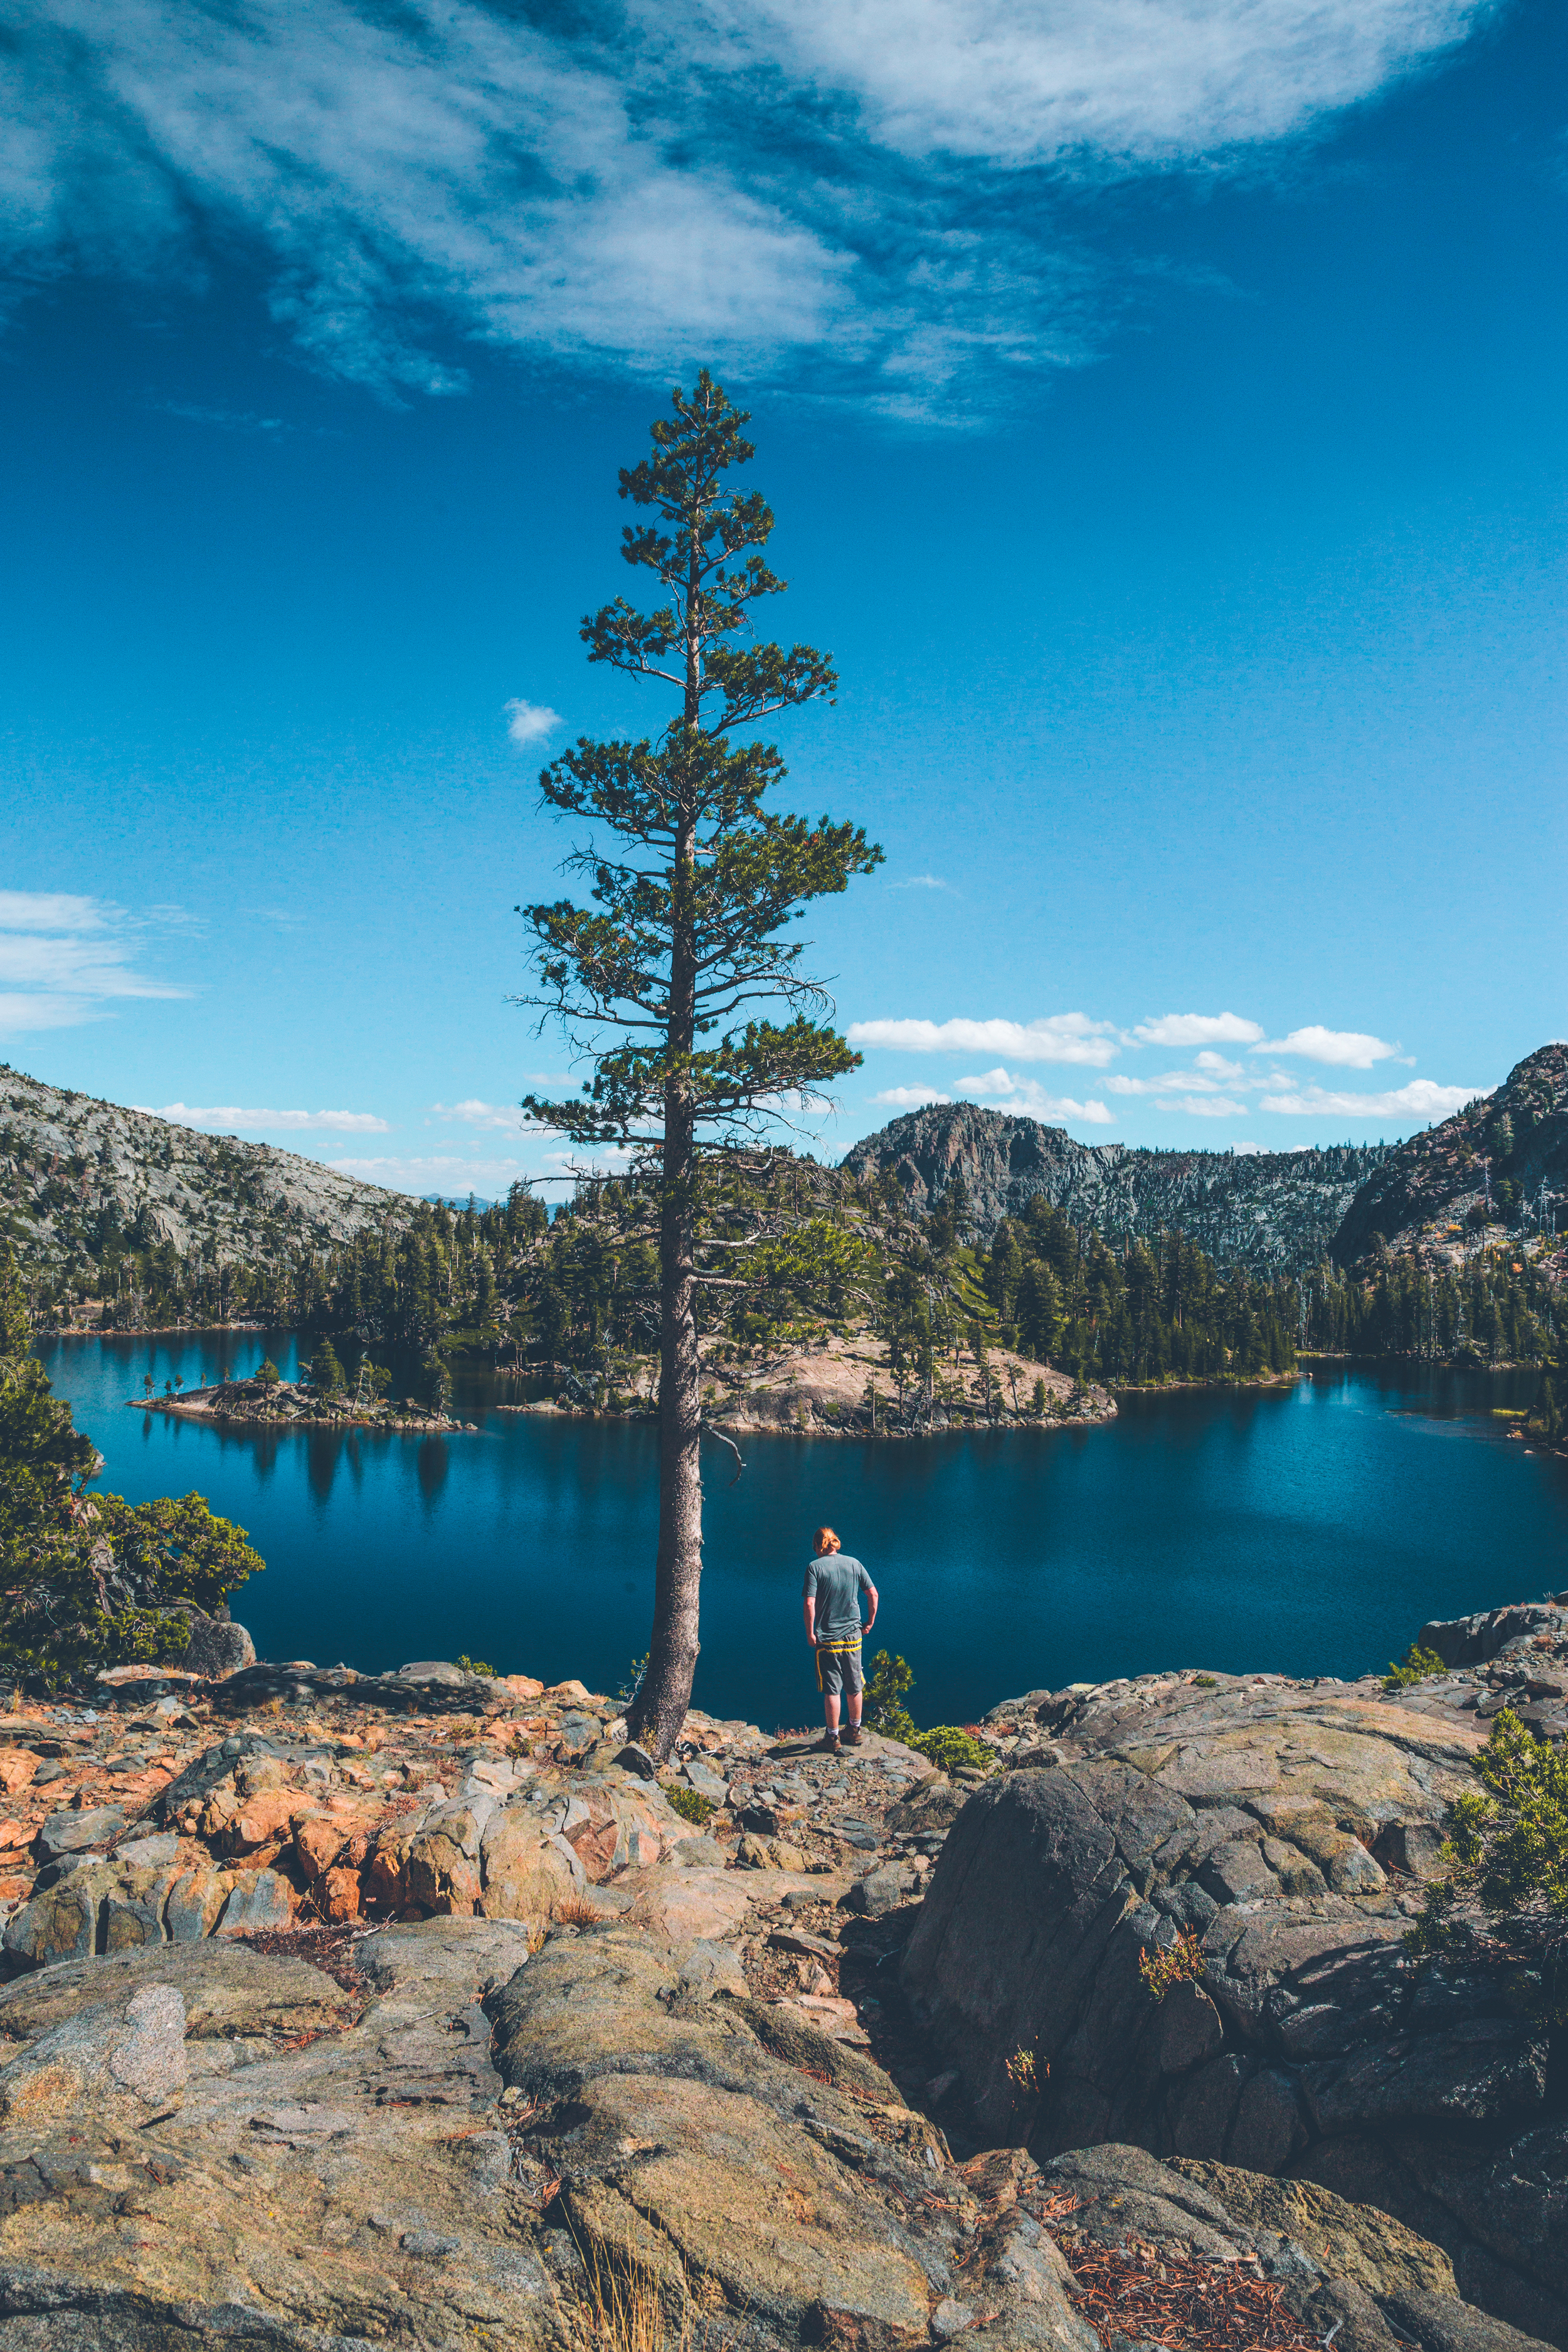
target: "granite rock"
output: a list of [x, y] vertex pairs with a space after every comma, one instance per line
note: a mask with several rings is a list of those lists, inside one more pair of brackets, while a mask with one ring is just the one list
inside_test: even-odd
[[[1503, 1968], [1483, 1960], [1419, 1967], [1403, 1945], [1419, 1895], [1412, 1856], [1427, 1864], [1487, 1729], [1474, 1718], [1474, 1689], [1442, 1682], [1406, 1696], [1355, 1685], [1180, 1675], [1035, 1695], [992, 1712], [1017, 1765], [1046, 1739], [1056, 1761], [995, 1779], [968, 1801], [942, 1844], [900, 1967], [904, 1991], [963, 2084], [983, 2129], [1002, 2137], [1016, 2105], [1006, 2062], [1021, 2047], [1033, 2053], [1047, 2087], [1033, 2116], [1029, 2145], [1041, 2158], [1105, 2141], [1271, 2175], [1302, 2175], [1383, 2209], [1447, 2250], [1465, 2293], [1502, 2320], [1568, 2347], [1568, 2148], [1555, 2133], [1550, 2038], [1521, 2013]], [[1141, 1964], [1186, 1934], [1196, 1940], [1199, 1975], [1156, 2000]]]

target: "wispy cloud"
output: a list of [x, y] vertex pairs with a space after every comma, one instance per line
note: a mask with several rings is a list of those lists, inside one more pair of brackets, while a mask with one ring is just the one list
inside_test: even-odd
[[1170, 1014], [1137, 1024], [1131, 1033], [1131, 1041], [1139, 1045], [1180, 1049], [1225, 1044], [1249, 1044], [1262, 1040], [1267, 1033], [1257, 1022], [1226, 1012], [1213, 1015], [1194, 1013]]
[[1113, 1025], [1074, 1012], [1022, 1024], [1005, 1019], [949, 1019], [940, 1023], [923, 1019], [874, 1020], [852, 1023], [846, 1033], [850, 1045], [908, 1052], [956, 1051], [1000, 1053], [1016, 1060], [1054, 1062], [1100, 1067], [1112, 1059], [1118, 1049]]
[[1364, 1033], [1336, 1031], [1314, 1024], [1292, 1030], [1284, 1039], [1261, 1042], [1253, 1047], [1255, 1052], [1296, 1056], [1335, 1066], [1361, 1069], [1372, 1068], [1378, 1061], [1397, 1057], [1399, 1048]]
[[631, 1155], [616, 1146], [590, 1152], [563, 1143], [552, 1149], [544, 1131], [537, 1131], [537, 1141], [544, 1148], [522, 1157], [450, 1153], [341, 1157], [328, 1163], [342, 1172], [416, 1195], [432, 1192], [462, 1197], [471, 1191], [483, 1197], [503, 1196], [514, 1182], [527, 1181], [543, 1196], [554, 1199], [568, 1196], [576, 1183], [578, 1169], [592, 1168], [609, 1175], [624, 1168]]
[[282, 419], [265, 417], [250, 412], [237, 412], [178, 400], [165, 399], [148, 404], [158, 413], [169, 415], [181, 420], [208, 424], [222, 429], [268, 436], [282, 435], [290, 429]]
[[955, 1081], [960, 1097], [984, 1102], [997, 1102], [1008, 1108], [1045, 1121], [1076, 1120], [1099, 1125], [1113, 1124], [1113, 1115], [1103, 1102], [1055, 1097], [1032, 1078], [1019, 1077], [1003, 1066]]
[[548, 707], [531, 704], [521, 698], [512, 698], [504, 705], [504, 712], [508, 719], [508, 737], [515, 745], [525, 747], [543, 740], [563, 724], [560, 715]]
[[[1489, 0], [627, 0], [620, 9], [550, 12], [439, 0], [369, 10], [350, 0], [253, 0], [242, 10], [207, 0], [37, 0], [14, 17], [0, 65], [0, 175], [7, 187], [5, 258], [33, 282], [65, 269], [187, 274], [242, 239], [269, 257], [271, 314], [314, 366], [392, 394], [461, 391], [464, 341], [666, 371], [697, 350], [734, 370], [811, 359], [814, 390], [857, 388], [894, 414], [963, 414], [1022, 368], [1070, 365], [1094, 350], [1114, 305], [1071, 217], [1074, 185], [1201, 161], [1209, 177], [1376, 90], [1464, 37]], [[235, 429], [272, 434], [277, 419], [239, 417]]]
[[178, 1102], [158, 1107], [154, 1115], [179, 1124], [218, 1132], [328, 1132], [348, 1134], [389, 1133], [389, 1122], [372, 1114], [330, 1109], [315, 1111], [236, 1107], [193, 1107]]
[[[527, 1123], [518, 1104], [497, 1105], [475, 1097], [450, 1105], [439, 1102], [431, 1105], [432, 1114], [444, 1119], [455, 1120], [475, 1130], [499, 1130], [516, 1134], [538, 1132]], [[554, 1089], [571, 1087], [572, 1081], [557, 1073], [521, 1073], [520, 1083], [531, 1088]]]
[[1187, 1095], [1171, 1097], [1157, 1097], [1158, 1108], [1167, 1111], [1173, 1111], [1202, 1118], [1219, 1118], [1236, 1117], [1243, 1114], [1247, 1107], [1243, 1103], [1230, 1099], [1223, 1095]]
[[1208, 1050], [1195, 1055], [1192, 1068], [1138, 1078], [1117, 1073], [1109, 1073], [1102, 1082], [1110, 1091], [1127, 1096], [1167, 1096], [1181, 1088], [1192, 1093], [1216, 1093], [1248, 1082], [1245, 1067]]
[[946, 892], [952, 892], [952, 886], [942, 878], [930, 874], [922, 874], [887, 882], [884, 887], [890, 890], [921, 889]]
[[[0, 1034], [18, 1034], [68, 1027], [109, 1016], [118, 1001], [172, 1000], [185, 997], [189, 991], [137, 970], [135, 962], [150, 925], [109, 902], [77, 893], [0, 890]], [[181, 911], [164, 909], [161, 919]]]
[[873, 1094], [868, 1099], [873, 1105], [910, 1111], [931, 1105], [943, 1105], [952, 1101], [952, 1097], [937, 1089], [916, 1086], [889, 1087]]
[[1447, 1118], [1477, 1096], [1490, 1091], [1485, 1087], [1442, 1086], [1427, 1080], [1415, 1080], [1396, 1089], [1375, 1093], [1327, 1089], [1315, 1084], [1291, 1087], [1288, 1080], [1279, 1080], [1289, 1090], [1262, 1094], [1257, 1108], [1284, 1116], [1305, 1116], [1327, 1113], [1358, 1118], [1405, 1118], [1428, 1122]]

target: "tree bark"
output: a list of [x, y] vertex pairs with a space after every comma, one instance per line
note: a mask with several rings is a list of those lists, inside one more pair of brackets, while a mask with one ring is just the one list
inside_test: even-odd
[[661, 1391], [660, 1398], [659, 1524], [654, 1618], [647, 1667], [627, 1719], [633, 1737], [661, 1762], [668, 1758], [688, 1713], [699, 1647], [699, 1598], [701, 1564], [700, 1391], [695, 1305], [696, 1149], [694, 1108], [688, 1060], [695, 1042], [696, 952], [691, 888], [695, 865], [695, 823], [683, 820], [678, 832], [673, 873], [671, 980], [665, 1096], [660, 1250]]

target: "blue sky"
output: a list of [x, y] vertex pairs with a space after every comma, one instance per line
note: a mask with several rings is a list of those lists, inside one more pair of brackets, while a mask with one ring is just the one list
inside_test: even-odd
[[506, 1000], [525, 979], [517, 901], [550, 894], [565, 840], [535, 809], [538, 764], [574, 735], [657, 726], [658, 704], [582, 661], [578, 616], [623, 588], [615, 480], [674, 382], [709, 362], [753, 412], [758, 482], [778, 511], [779, 632], [832, 647], [845, 680], [838, 706], [788, 721], [791, 803], [862, 820], [889, 862], [806, 926], [864, 1066], [819, 1133], [831, 1154], [919, 1098], [961, 1096], [1058, 1120], [1084, 1139], [1276, 1149], [1412, 1131], [1568, 1029], [1563, 673], [1568, 36], [1544, 0], [879, 0], [546, 8], [121, 5], [110, 13], [54, 0], [27, 9], [0, 69], [0, 767], [9, 814], [0, 888], [0, 1055], [43, 1077], [279, 1142], [408, 1189], [491, 1192], [564, 1163], [557, 1143], [519, 1133], [516, 1098], [564, 1061]]

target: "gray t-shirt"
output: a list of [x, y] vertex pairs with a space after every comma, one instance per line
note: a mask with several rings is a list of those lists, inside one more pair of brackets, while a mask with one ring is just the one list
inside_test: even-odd
[[804, 1591], [805, 1597], [816, 1599], [815, 1630], [817, 1640], [850, 1639], [860, 1631], [859, 1593], [870, 1591], [870, 1580], [865, 1568], [857, 1559], [840, 1553], [814, 1558], [806, 1569]]

